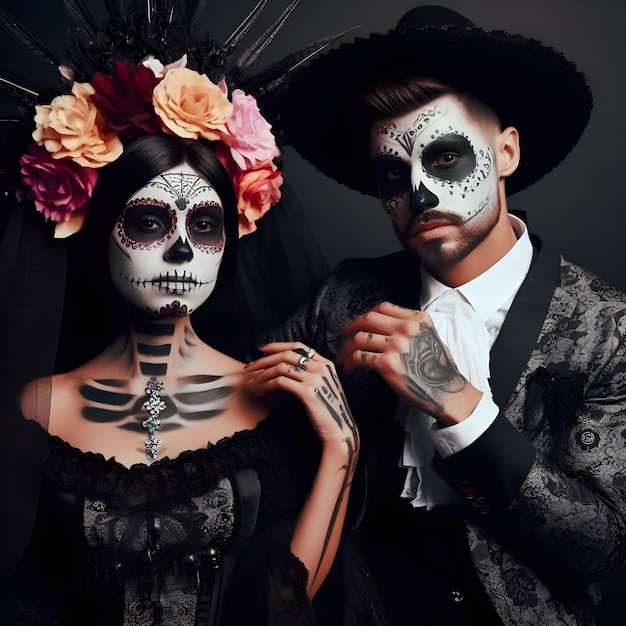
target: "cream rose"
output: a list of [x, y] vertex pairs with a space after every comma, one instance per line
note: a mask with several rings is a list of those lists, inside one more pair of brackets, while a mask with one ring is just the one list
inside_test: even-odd
[[184, 138], [197, 139], [219, 140], [222, 134], [227, 132], [225, 124], [231, 115], [233, 106], [224, 93], [207, 76], [186, 68], [179, 68], [169, 70], [153, 91], [153, 104], [164, 131]]
[[35, 118], [36, 128], [32, 136], [37, 143], [44, 146], [54, 159], [68, 158], [83, 167], [98, 168], [116, 160], [122, 153], [122, 143], [113, 131], [107, 129], [104, 120], [91, 100], [94, 90], [88, 83], [73, 83], [72, 94], [57, 96], [49, 105], [37, 106]]

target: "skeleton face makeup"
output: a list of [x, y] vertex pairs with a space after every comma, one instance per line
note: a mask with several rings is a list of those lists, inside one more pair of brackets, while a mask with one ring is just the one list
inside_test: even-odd
[[447, 94], [412, 112], [385, 120], [373, 126], [370, 136], [370, 147], [374, 171], [383, 205], [390, 216], [399, 237], [404, 245], [418, 252], [427, 267], [438, 268], [453, 265], [467, 256], [492, 230], [499, 217], [498, 175], [486, 130], [468, 114], [458, 98]]
[[221, 200], [213, 187], [185, 163], [156, 176], [129, 198], [112, 231], [109, 247], [109, 267], [114, 284], [125, 298], [139, 308], [159, 316], [180, 316], [192, 312], [208, 298], [214, 287], [223, 254], [225, 241], [224, 218]]

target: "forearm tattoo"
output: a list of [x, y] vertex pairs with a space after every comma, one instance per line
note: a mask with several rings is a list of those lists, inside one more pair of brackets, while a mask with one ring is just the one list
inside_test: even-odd
[[411, 339], [408, 353], [403, 353], [402, 357], [406, 372], [403, 377], [408, 389], [414, 394], [423, 400], [432, 404], [436, 410], [442, 410], [443, 406], [432, 394], [436, 391], [441, 391], [449, 393], [456, 393], [464, 389], [465, 381], [450, 358], [448, 358], [443, 344], [432, 327], [423, 322], [420, 326], [420, 333]]
[[324, 383], [321, 387], [314, 390], [318, 398], [326, 408], [342, 432], [346, 432], [346, 436], [343, 440], [346, 444], [348, 451], [348, 460], [340, 469], [344, 474], [343, 482], [334, 505], [317, 566], [313, 572], [312, 581], [318, 576], [321, 567], [339, 516], [340, 509], [351, 484], [357, 458], [359, 434], [337, 375], [331, 367], [327, 365], [328, 376], [321, 377]]

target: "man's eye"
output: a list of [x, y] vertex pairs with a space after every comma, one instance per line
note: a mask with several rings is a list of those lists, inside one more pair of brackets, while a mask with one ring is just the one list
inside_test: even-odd
[[400, 167], [392, 167], [387, 170], [384, 174], [384, 179], [389, 182], [392, 182], [397, 180], [402, 176], [402, 172]]
[[399, 159], [382, 156], [374, 159], [373, 166], [373, 171], [380, 193], [383, 198], [389, 198], [399, 195], [409, 189], [410, 179], [410, 166]]
[[452, 167], [458, 163], [461, 157], [457, 154], [452, 152], [446, 152], [437, 156], [432, 163], [433, 167], [443, 168], [447, 168]]
[[422, 155], [422, 164], [425, 171], [429, 176], [443, 180], [460, 181], [470, 175], [476, 166], [476, 157], [474, 150], [467, 137], [457, 133], [451, 132], [436, 139], [426, 146]]

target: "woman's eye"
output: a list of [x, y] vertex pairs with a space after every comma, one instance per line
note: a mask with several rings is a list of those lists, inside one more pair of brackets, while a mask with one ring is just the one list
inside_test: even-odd
[[210, 232], [214, 227], [214, 223], [210, 220], [207, 217], [197, 219], [190, 225], [193, 230], [197, 232], [206, 233]]
[[198, 205], [188, 217], [187, 228], [192, 241], [200, 245], [216, 245], [222, 240], [224, 224], [223, 211], [220, 205]]
[[135, 241], [142, 242], [152, 242], [166, 236], [172, 227], [172, 216], [165, 206], [160, 206], [153, 201], [147, 201], [144, 199], [140, 199], [129, 204], [124, 214], [123, 221], [123, 226], [126, 236]]
[[150, 217], [145, 217], [139, 221], [138, 226], [148, 232], [164, 228], [163, 227], [163, 224], [154, 218]]

